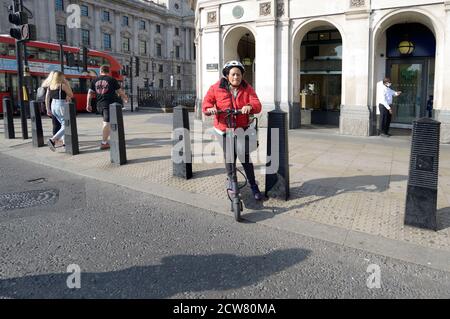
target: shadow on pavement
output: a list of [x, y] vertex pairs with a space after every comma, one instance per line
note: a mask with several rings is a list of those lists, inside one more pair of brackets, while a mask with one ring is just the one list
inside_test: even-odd
[[357, 192], [376, 192], [380, 193], [386, 191], [389, 187], [389, 183], [395, 181], [406, 181], [408, 177], [403, 175], [391, 175], [381, 176], [364, 175], [360, 176], [345, 177], [329, 178], [325, 178], [312, 180], [305, 182], [300, 186], [290, 188], [290, 196], [289, 200], [311, 197], [320, 197], [297, 205], [293, 205], [285, 207], [269, 206], [264, 204], [268, 202], [256, 202], [253, 198], [248, 188], [243, 189], [243, 199], [245, 207], [257, 211], [247, 214], [243, 214], [243, 219], [247, 216], [251, 216], [253, 221], [261, 221], [289, 211], [302, 208], [321, 201], [344, 193]]
[[152, 157], [142, 158], [127, 160], [127, 164], [135, 164], [149, 162], [165, 160], [171, 159], [171, 156], [156, 156]]
[[310, 254], [309, 250], [293, 248], [292, 249], [276, 250], [263, 255], [255, 256], [238, 256], [230, 254], [197, 255], [176, 255], [162, 258], [161, 264], [146, 266], [136, 266], [122, 270], [100, 273], [84, 273], [81, 264], [81, 289], [68, 289], [66, 284], [70, 273], [59, 273], [29, 276], [0, 280], [0, 297], [7, 298], [166, 298], [182, 293], [210, 291], [224, 291], [224, 294], [228, 294], [227, 290], [253, 285], [278, 272], [282, 271], [305, 260]]
[[101, 144], [100, 140], [95, 140], [97, 141], [83, 141], [79, 142], [79, 147], [80, 153], [87, 154], [91, 153], [104, 152], [104, 150], [100, 150], [100, 146]]
[[445, 207], [447, 208], [444, 208], [437, 210], [436, 214], [437, 224], [437, 229], [438, 231], [450, 228], [450, 207]]
[[172, 145], [172, 140], [169, 138], [134, 138], [132, 139], [127, 139], [126, 142], [126, 148], [128, 149], [149, 148], [164, 147], [162, 146]]
[[[195, 171], [193, 173], [193, 177], [194, 179], [207, 178], [213, 176], [219, 175], [223, 175], [226, 176], [226, 169], [225, 171], [225, 167], [219, 167], [221, 168], [216, 168], [207, 170]], [[225, 183], [226, 177], [224, 177], [223, 180], [224, 180], [223, 185], [225, 185]], [[224, 191], [225, 193], [225, 188]]]

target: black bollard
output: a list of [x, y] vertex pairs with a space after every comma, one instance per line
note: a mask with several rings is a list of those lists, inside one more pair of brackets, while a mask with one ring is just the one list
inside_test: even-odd
[[79, 145], [77, 129], [76, 115], [76, 111], [75, 104], [71, 102], [66, 104], [64, 107], [64, 112], [65, 134], [64, 140], [65, 146], [65, 152], [74, 155], [79, 155]]
[[267, 155], [266, 174], [265, 181], [266, 185], [265, 194], [267, 197], [280, 198], [288, 200], [290, 194], [289, 183], [289, 160], [288, 137], [288, 128], [287, 113], [276, 108], [275, 110], [268, 112], [268, 124], [267, 147]]
[[173, 108], [173, 145], [172, 152], [173, 172], [173, 176], [189, 179], [193, 177], [192, 168], [192, 157], [190, 133], [189, 118], [188, 109], [183, 106], [178, 106]]
[[126, 164], [127, 160], [126, 155], [126, 151], [125, 138], [123, 118], [122, 109], [122, 105], [118, 103], [114, 103], [110, 105], [110, 124], [111, 128], [110, 141], [110, 155], [111, 163], [113, 163], [121, 165]]
[[15, 139], [15, 134], [13, 116], [13, 109], [10, 97], [4, 97], [2, 103], [3, 101], [4, 129], [5, 139]]
[[426, 118], [422, 118], [413, 122], [412, 141], [410, 160], [409, 175], [406, 200], [405, 218], [404, 223], [407, 225], [428, 229], [437, 230], [436, 212], [437, 204], [438, 170], [439, 158], [440, 122]]
[[40, 109], [40, 103], [35, 101], [31, 101], [30, 104], [30, 114], [32, 130], [32, 145], [35, 147], [42, 147], [45, 145], [44, 142], [44, 138], [43, 133], [41, 116]]

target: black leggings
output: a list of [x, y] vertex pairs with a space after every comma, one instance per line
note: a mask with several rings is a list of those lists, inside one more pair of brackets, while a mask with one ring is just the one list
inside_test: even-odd
[[[245, 153], [245, 158], [239, 158], [244, 169], [248, 181], [251, 186], [256, 184], [256, 182], [254, 170], [254, 166], [251, 160], [250, 156], [248, 152]], [[232, 174], [233, 163], [231, 163], [231, 159], [227, 159], [227, 147], [230, 143], [229, 138], [228, 141], [225, 134], [222, 139], [222, 145], [224, 156], [225, 162], [225, 166], [227, 173], [228, 177], [231, 178]], [[237, 157], [236, 147], [235, 146], [234, 157], [234, 161], [236, 161]], [[238, 140], [235, 139], [235, 143], [238, 143]], [[231, 158], [232, 153], [228, 156]]]

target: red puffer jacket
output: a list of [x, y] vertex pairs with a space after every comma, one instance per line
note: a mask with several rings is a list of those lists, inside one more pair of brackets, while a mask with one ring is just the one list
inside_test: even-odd
[[[228, 89], [228, 83], [224, 77], [219, 81], [211, 86], [203, 100], [202, 109], [203, 113], [207, 114], [207, 109], [216, 106], [218, 110], [224, 110], [232, 108], [241, 109], [246, 105], [252, 105], [251, 114], [257, 114], [261, 112], [261, 104], [253, 88], [243, 80], [239, 88], [236, 100]], [[225, 113], [215, 115], [214, 127], [224, 132], [227, 128], [227, 119]], [[249, 123], [249, 114], [236, 115], [236, 127], [248, 128]]]

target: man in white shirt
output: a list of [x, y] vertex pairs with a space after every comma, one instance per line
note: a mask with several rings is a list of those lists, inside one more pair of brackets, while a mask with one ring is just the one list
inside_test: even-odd
[[394, 96], [398, 96], [403, 92], [399, 91], [395, 91], [390, 88], [392, 84], [390, 78], [386, 77], [381, 84], [381, 80], [377, 85], [377, 106], [378, 104], [377, 114], [380, 114], [380, 136], [387, 137], [392, 136], [389, 134], [389, 130], [392, 114], [392, 102]]

